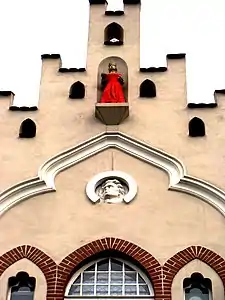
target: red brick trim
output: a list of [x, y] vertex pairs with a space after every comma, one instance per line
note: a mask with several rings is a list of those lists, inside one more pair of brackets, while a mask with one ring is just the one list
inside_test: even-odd
[[87, 258], [92, 256], [105, 250], [116, 250], [133, 258], [143, 266], [151, 279], [155, 292], [155, 299], [160, 299], [171, 300], [171, 289], [173, 280], [178, 271], [188, 263], [195, 259], [199, 259], [207, 264], [216, 271], [225, 285], [225, 260], [214, 252], [206, 248], [199, 246], [192, 246], [180, 251], [172, 257], [161, 267], [158, 261], [149, 253], [133, 243], [123, 240], [115, 238], [106, 238], [94, 241], [76, 250], [63, 259], [59, 266], [47, 255], [37, 248], [27, 245], [20, 246], [13, 249], [0, 256], [0, 276], [9, 266], [23, 258], [27, 258], [35, 264], [42, 270], [47, 282], [47, 300], [63, 300], [65, 289], [72, 271], [83, 261]]
[[38, 249], [35, 247], [28, 245], [23, 245], [15, 248], [7, 252], [1, 256], [0, 257], [0, 277], [4, 271], [10, 266], [16, 262], [24, 258], [28, 259], [29, 260], [39, 267], [43, 273], [46, 279], [47, 285], [47, 297], [49, 300], [51, 296], [54, 292], [55, 284], [57, 273], [57, 266], [55, 262], [46, 254], [42, 251]]
[[102, 238], [104, 239], [97, 240], [85, 245], [82, 247], [76, 250], [63, 259], [59, 266], [56, 289], [56, 295], [60, 298], [58, 299], [63, 299], [64, 294], [66, 286], [68, 282], [70, 276], [73, 271], [81, 262], [95, 254], [99, 253], [105, 250], [116, 250], [131, 257], [143, 266], [149, 275], [153, 285], [155, 293], [156, 298], [161, 298], [163, 294], [162, 287], [162, 268], [157, 260], [149, 253], [138, 246], [130, 242], [121, 239], [115, 238]]
[[198, 259], [205, 263], [215, 270], [220, 277], [225, 287], [225, 260], [214, 252], [206, 248], [199, 246], [190, 246], [174, 255], [174, 256], [167, 260], [163, 267], [164, 282], [165, 294], [169, 297], [171, 297], [171, 293], [172, 283], [174, 278], [178, 271], [188, 263], [195, 259]]

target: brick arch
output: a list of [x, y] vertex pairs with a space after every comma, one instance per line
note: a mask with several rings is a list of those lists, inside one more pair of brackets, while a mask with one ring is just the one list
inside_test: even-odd
[[42, 251], [35, 247], [28, 245], [22, 245], [10, 250], [1, 256], [0, 257], [0, 276], [2, 275], [5, 270], [13, 264], [20, 260], [25, 258], [29, 260], [39, 267], [39, 268], [43, 273], [45, 277], [47, 284], [47, 298], [50, 298], [52, 293], [54, 293], [54, 289], [55, 285], [54, 284], [56, 280], [57, 270], [57, 266], [53, 259], [51, 258], [46, 254]]
[[58, 275], [56, 289], [56, 293], [58, 297], [62, 299], [64, 296], [65, 289], [71, 274], [76, 267], [83, 261], [91, 256], [102, 252], [106, 250], [115, 250], [127, 255], [131, 257], [143, 266], [147, 272], [152, 282], [155, 293], [155, 298], [160, 298], [162, 295], [162, 279], [161, 272], [162, 268], [157, 260], [149, 253], [138, 246], [128, 241], [116, 238], [104, 238], [92, 242], [87, 244], [76, 250], [63, 259], [59, 265]]
[[173, 279], [180, 269], [181, 269], [188, 263], [195, 259], [198, 259], [205, 263], [213, 269], [220, 277], [225, 287], [225, 260], [220, 256], [211, 250], [204, 247], [198, 246], [191, 246], [181, 251], [180, 251], [169, 259], [166, 262], [163, 267], [163, 273], [165, 293], [168, 297], [171, 297], [171, 292]]

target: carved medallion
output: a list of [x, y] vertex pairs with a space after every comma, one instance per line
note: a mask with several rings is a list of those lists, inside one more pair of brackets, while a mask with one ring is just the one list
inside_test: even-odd
[[134, 179], [130, 176], [125, 173], [118, 171], [107, 171], [109, 172], [104, 172], [97, 175], [92, 178], [88, 183], [86, 187], [86, 193], [89, 199], [94, 203], [98, 202], [103, 203], [119, 203], [123, 202], [128, 203], [133, 200], [136, 195], [137, 191], [137, 185]]

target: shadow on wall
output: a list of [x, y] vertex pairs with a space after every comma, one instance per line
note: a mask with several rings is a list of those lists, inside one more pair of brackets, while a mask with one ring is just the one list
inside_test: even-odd
[[97, 102], [99, 102], [101, 98], [103, 90], [101, 83], [101, 74], [103, 73], [107, 73], [108, 75], [108, 67], [109, 63], [115, 63], [117, 66], [118, 73], [122, 74], [122, 77], [124, 81], [123, 88], [124, 96], [126, 100], [127, 103], [128, 101], [128, 67], [125, 61], [119, 57], [113, 56], [105, 58], [101, 61], [98, 68], [97, 81]]

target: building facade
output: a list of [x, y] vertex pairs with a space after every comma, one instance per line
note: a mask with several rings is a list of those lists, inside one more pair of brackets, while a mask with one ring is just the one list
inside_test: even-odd
[[[0, 154], [1, 176], [0, 213], [0, 300], [11, 299], [60, 300], [68, 298], [111, 298], [171, 300], [188, 299], [224, 299], [225, 269], [225, 189], [224, 148], [225, 132], [223, 128], [225, 106], [222, 95], [217, 95], [217, 105], [187, 105], [185, 57], [182, 53], [167, 56], [167, 67], [153, 66], [140, 67], [140, 1], [116, 1], [112, 4], [92, 0], [90, 7], [90, 19], [87, 66], [86, 70], [60, 70], [60, 58], [56, 55], [43, 56], [42, 77], [40, 87], [40, 105], [38, 109], [8, 109], [7, 101], [0, 102], [1, 141]], [[122, 81], [114, 83], [115, 94], [104, 94], [110, 82], [108, 74], [119, 74]], [[115, 101], [109, 103], [102, 101], [110, 95]], [[118, 89], [124, 100], [118, 101]], [[110, 73], [108, 67], [114, 65], [114, 72]]]

